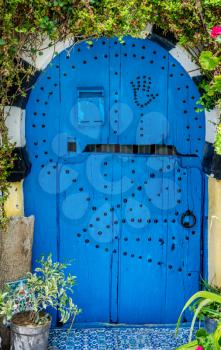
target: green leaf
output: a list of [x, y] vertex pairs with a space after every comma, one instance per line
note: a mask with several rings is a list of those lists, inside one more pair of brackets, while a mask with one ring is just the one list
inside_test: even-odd
[[5, 45], [6, 43], [4, 39], [0, 38], [0, 45]]
[[28, 31], [28, 29], [24, 27], [18, 28], [20, 27], [16, 27], [15, 30], [16, 32], [21, 33], [27, 33]]
[[221, 75], [216, 76], [214, 77], [214, 81], [213, 88], [217, 91], [215, 92], [221, 93]]
[[199, 62], [201, 66], [204, 70], [214, 70], [218, 65], [220, 61], [220, 57], [218, 57], [214, 56], [212, 52], [208, 51], [202, 51], [199, 60]]
[[195, 350], [197, 345], [198, 345], [198, 343], [195, 339], [195, 341], [193, 341], [187, 344], [185, 344], [177, 348], [176, 350], [187, 350], [185, 349], [191, 350]]
[[208, 336], [207, 335], [207, 333], [205, 329], [201, 328], [198, 330], [197, 329], [196, 336], [197, 338], [204, 337]]
[[193, 332], [196, 320], [199, 314], [203, 308], [207, 305], [212, 303], [213, 302], [209, 299], [203, 299], [199, 304], [196, 310], [195, 310], [193, 319], [191, 325], [189, 337], [189, 341], [193, 340], [192, 339]]
[[214, 341], [214, 350], [220, 350], [220, 346], [221, 330], [221, 325], [219, 324], [215, 332], [214, 333], [213, 337]]
[[221, 44], [221, 35], [220, 35], [216, 38], [216, 42], [217, 42]]

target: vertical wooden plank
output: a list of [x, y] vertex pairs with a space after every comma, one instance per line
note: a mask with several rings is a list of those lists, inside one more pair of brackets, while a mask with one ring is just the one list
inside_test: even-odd
[[[185, 292], [185, 301], [189, 299], [190, 296], [197, 292], [200, 288], [201, 277], [203, 272], [202, 259], [201, 261], [202, 237], [203, 210], [204, 204], [204, 200], [202, 188], [203, 188], [202, 176], [202, 172], [197, 168], [193, 167], [189, 169], [184, 167], [184, 176], [186, 176], [187, 198], [187, 203], [188, 209], [190, 209], [196, 218], [196, 223], [193, 227], [189, 228], [184, 228], [183, 231], [185, 237], [186, 245], [185, 253], [186, 251], [185, 272], [184, 276]], [[185, 315], [188, 320], [192, 316], [187, 311]], [[193, 220], [190, 216], [190, 224]], [[195, 252], [199, 252], [198, 254]]]
[[[121, 159], [116, 154], [112, 154], [112, 202], [112, 225], [113, 229], [112, 252], [111, 278], [110, 287], [111, 292], [110, 309], [110, 316], [111, 322], [118, 322], [118, 280], [119, 258], [119, 248], [121, 220], [121, 204], [120, 200], [121, 192]], [[109, 143], [113, 144], [112, 152], [116, 153], [120, 153], [120, 144], [119, 140], [120, 130], [119, 117], [120, 113], [121, 93], [120, 81], [121, 71], [121, 45], [116, 38], [109, 41], [109, 47], [110, 63], [109, 67], [110, 85], [110, 128]]]
[[[194, 169], [183, 167], [181, 159], [176, 159], [174, 165], [174, 176], [172, 180], [174, 184], [173, 190], [169, 192], [170, 197], [169, 204], [174, 203], [174, 207], [168, 210], [168, 234], [168, 253], [167, 276], [167, 284], [165, 313], [169, 322], [174, 322], [176, 311], [173, 311], [172, 305], [176, 304], [179, 311], [182, 309], [183, 305], [191, 295], [199, 289], [200, 261], [200, 247], [201, 225], [201, 175], [198, 169]], [[192, 229], [184, 228], [181, 223], [182, 215], [188, 210], [192, 210], [196, 216], [197, 222], [196, 226]], [[187, 312], [185, 320], [188, 320], [192, 317]]]
[[[167, 274], [167, 281], [165, 293], [166, 299], [165, 297], [164, 319], [169, 323], [174, 323], [177, 319], [184, 302], [184, 295], [185, 291], [184, 276], [185, 271], [184, 262], [186, 258], [185, 249], [185, 243], [183, 235], [183, 231], [180, 224], [180, 219], [186, 204], [183, 203], [186, 189], [182, 186], [181, 169], [178, 158], [168, 157], [168, 165], [165, 164], [165, 170], [167, 173], [168, 203], [166, 220], [167, 220], [168, 239], [167, 250], [167, 262], [165, 267]], [[175, 304], [177, 308], [173, 308]]]
[[128, 38], [122, 48], [121, 85], [121, 90], [122, 108], [121, 121], [124, 125], [121, 136], [121, 142], [127, 144], [162, 144], [165, 137], [164, 131], [167, 126], [167, 97], [165, 92], [167, 91], [167, 65], [168, 53], [157, 45], [147, 40], [140, 40]]
[[[82, 322], [110, 322], [110, 297], [111, 263], [112, 221], [111, 203], [112, 163], [108, 155], [100, 154], [104, 150], [101, 144], [107, 144], [109, 139], [109, 112], [110, 108], [109, 99], [110, 92], [109, 73], [109, 40], [104, 39], [94, 42], [90, 48], [86, 42], [76, 46], [68, 60], [64, 53], [61, 57], [62, 61], [61, 80], [62, 78], [61, 95], [63, 108], [62, 113], [61, 133], [75, 136], [79, 150], [78, 153], [70, 159], [72, 171], [76, 171], [77, 175], [72, 184], [60, 197], [61, 246], [60, 251], [62, 260], [71, 257], [76, 260], [71, 271], [78, 276], [78, 284], [75, 295], [76, 301], [84, 311], [77, 321]], [[78, 88], [96, 88], [104, 89], [105, 104], [104, 102], [105, 114], [104, 125], [89, 127], [79, 126], [76, 101], [76, 92]], [[88, 204], [87, 210], [81, 218], [71, 220], [70, 216], [79, 211], [83, 205]], [[91, 153], [85, 158], [78, 154], [88, 144], [92, 144], [91, 148], [96, 154]], [[83, 195], [88, 194], [86, 198], [78, 199], [79, 195]], [[87, 296], [90, 289], [91, 299]], [[93, 300], [93, 305], [90, 305], [90, 300]], [[92, 113], [96, 113], [96, 110], [92, 109]], [[63, 160], [67, 156], [63, 154]], [[65, 180], [60, 179], [61, 183]]]
[[200, 95], [193, 81], [178, 62], [173, 57], [169, 55], [168, 88], [168, 118], [170, 131], [168, 137], [168, 144], [175, 145], [179, 153], [184, 154], [195, 154], [202, 159], [205, 135], [205, 117], [204, 112], [197, 112], [197, 107], [196, 103], [199, 99]]
[[[164, 233], [162, 229], [161, 215], [162, 207], [161, 203], [162, 198], [157, 197], [162, 186], [162, 178], [157, 178], [158, 166], [161, 168], [160, 162], [156, 158], [152, 157], [150, 162], [148, 157], [132, 155], [123, 160], [123, 178], [128, 177], [131, 179], [131, 189], [122, 196], [122, 209], [125, 214], [125, 221], [122, 225], [122, 239], [120, 243], [120, 251], [121, 263], [119, 267], [119, 322], [140, 323], [150, 322], [154, 315], [155, 322], [162, 322], [161, 309], [164, 291], [163, 285], [165, 281], [163, 267], [163, 259], [165, 259]], [[156, 180], [148, 184], [153, 177], [156, 174]]]
[[[73, 275], [77, 275], [77, 284], [75, 290], [75, 301], [84, 311], [78, 318], [77, 322], [110, 322], [110, 301], [111, 295], [110, 286], [111, 276], [113, 227], [112, 196], [112, 156], [96, 155], [89, 155], [86, 162], [77, 161], [72, 164], [65, 164], [61, 170], [60, 177], [60, 185], [66, 188], [60, 195], [60, 210], [61, 220], [60, 228], [61, 232], [60, 249], [61, 261], [67, 261], [74, 259], [73, 263], [69, 270]], [[67, 187], [67, 177], [71, 179], [71, 184]], [[90, 299], [88, 296], [88, 291], [90, 291]]]
[[119, 301], [119, 268], [121, 263], [120, 250], [120, 243], [122, 239], [122, 205], [121, 201], [122, 191], [122, 186], [121, 182], [122, 176], [122, 160], [120, 156], [113, 154], [112, 157], [112, 219], [112, 227], [113, 231], [112, 248], [112, 253], [111, 276], [111, 282], [110, 286], [111, 290], [110, 309], [110, 318], [111, 322], [115, 323], [119, 322], [119, 317], [118, 313]]
[[121, 126], [119, 117], [121, 113], [121, 73], [121, 45], [117, 38], [109, 40], [109, 49], [110, 63], [109, 67], [110, 85], [110, 99], [109, 97], [110, 108], [109, 112], [110, 114], [110, 122], [109, 127], [110, 133], [108, 142], [111, 144], [116, 144], [116, 145], [120, 144], [119, 139], [121, 132]]

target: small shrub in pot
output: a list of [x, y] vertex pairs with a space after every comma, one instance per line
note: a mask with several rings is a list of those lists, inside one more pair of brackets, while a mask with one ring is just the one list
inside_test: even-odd
[[[199, 320], [204, 322], [205, 328], [208, 333], [213, 333], [216, 329], [218, 324], [221, 320], [221, 304], [220, 302], [212, 301], [208, 301], [208, 304], [205, 300], [205, 305], [202, 306], [204, 307], [199, 308], [200, 303], [204, 300], [206, 299], [203, 298], [199, 298], [191, 305], [190, 310], [195, 314], [197, 310], [197, 317]], [[221, 297], [221, 288], [213, 284], [206, 281], [202, 281], [203, 290], [217, 295]]]
[[[176, 350], [220, 350], [221, 348], [221, 293], [220, 288], [210, 285], [206, 282], [204, 282], [204, 290], [196, 293], [188, 300], [184, 306], [180, 316], [178, 320], [177, 327], [177, 332], [182, 318], [183, 314], [189, 307], [194, 313], [190, 329], [189, 339], [189, 343], [181, 346]], [[192, 337], [194, 329], [195, 323], [197, 319], [205, 322], [205, 329], [201, 328], [195, 333], [196, 339], [192, 341]], [[212, 322], [208, 328], [208, 321]]]
[[16, 312], [19, 298], [20, 291], [14, 290], [8, 286], [0, 292], [0, 316], [4, 317], [5, 322], [11, 322], [11, 350], [47, 350], [48, 338], [51, 322], [51, 318], [47, 311], [49, 307], [59, 311], [62, 323], [66, 323], [72, 317], [72, 323], [80, 311], [73, 301], [71, 295], [77, 277], [69, 275], [65, 276], [65, 270], [69, 265], [58, 262], [53, 262], [50, 254], [47, 258], [42, 257], [39, 262], [40, 266], [35, 269], [34, 273], [28, 273], [26, 277], [26, 287], [29, 295], [28, 306], [25, 311], [20, 312]]

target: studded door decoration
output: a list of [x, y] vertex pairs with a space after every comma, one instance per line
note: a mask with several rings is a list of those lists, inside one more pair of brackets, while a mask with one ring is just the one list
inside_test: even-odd
[[26, 215], [35, 213], [36, 221], [34, 259], [45, 253], [52, 252], [54, 257], [62, 261], [73, 260], [70, 272], [77, 276], [77, 285], [74, 297], [76, 302], [84, 311], [77, 321], [84, 322], [167, 323], [175, 322], [185, 300], [198, 289], [201, 270], [200, 256], [202, 227], [202, 211], [204, 180], [201, 170], [201, 160], [204, 141], [204, 115], [195, 111], [199, 94], [192, 80], [174, 58], [164, 49], [150, 40], [126, 38], [123, 44], [113, 39], [98, 39], [90, 46], [85, 42], [59, 54], [40, 76], [28, 102], [26, 129], [28, 148], [32, 163], [32, 171], [25, 181]]

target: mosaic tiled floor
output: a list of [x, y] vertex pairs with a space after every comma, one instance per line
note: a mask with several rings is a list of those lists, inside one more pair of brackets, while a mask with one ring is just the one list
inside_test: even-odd
[[134, 327], [122, 328], [118, 327], [114, 328], [110, 327], [104, 328], [90, 328], [74, 329], [68, 334], [67, 330], [58, 329], [52, 330], [50, 335], [49, 350], [101, 350], [136, 350], [140, 349], [145, 350], [174, 350], [178, 346], [186, 342], [188, 337], [188, 328], [181, 328], [178, 337], [175, 336], [174, 328], [158, 327]]

